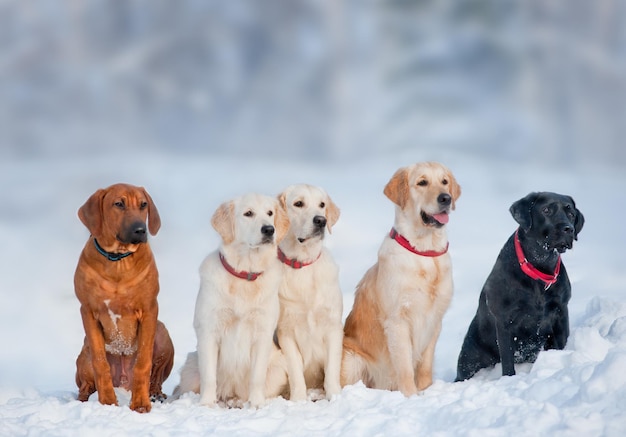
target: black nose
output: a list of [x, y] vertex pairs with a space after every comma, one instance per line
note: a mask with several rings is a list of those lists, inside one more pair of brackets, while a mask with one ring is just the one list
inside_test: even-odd
[[438, 197], [437, 200], [439, 204], [443, 206], [447, 206], [451, 204], [451, 197], [449, 194], [445, 193], [441, 193]]
[[128, 234], [127, 242], [134, 244], [142, 243], [147, 241], [147, 231], [145, 223], [141, 222], [135, 222], [130, 226]]
[[561, 224], [559, 227], [561, 233], [568, 235], [570, 235], [574, 233], [574, 228], [572, 225], [568, 224]]
[[274, 226], [269, 225], [265, 225], [261, 227], [261, 233], [266, 236], [273, 236], [275, 230]]
[[327, 220], [324, 216], [320, 216], [318, 215], [313, 218], [313, 222], [316, 227], [321, 228], [325, 227], [327, 222]]

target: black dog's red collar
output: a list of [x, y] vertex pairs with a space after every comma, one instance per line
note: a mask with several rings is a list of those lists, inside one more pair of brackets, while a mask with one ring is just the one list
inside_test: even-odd
[[225, 259], [222, 253], [220, 251], [219, 256], [220, 260], [224, 268], [231, 274], [239, 278], [244, 279], [248, 281], [252, 281], [256, 280], [260, 276], [261, 276], [263, 272], [256, 272], [236, 271]]
[[545, 287], [546, 290], [552, 285], [557, 282], [560, 271], [561, 262], [560, 255], [559, 255], [553, 275], [546, 274], [538, 270], [538, 269], [528, 262], [523, 252], [519, 238], [519, 227], [515, 233], [514, 242], [515, 250], [519, 264], [521, 269], [526, 275], [535, 280], [540, 280], [546, 284]]
[[412, 246], [409, 241], [395, 230], [393, 227], [390, 232], [389, 236], [396, 241], [403, 247], [413, 253], [421, 256], [430, 257], [437, 257], [443, 255], [448, 252], [449, 243], [447, 243], [445, 249], [442, 251], [419, 251]]
[[285, 264], [295, 269], [300, 269], [304, 267], [312, 264], [320, 258], [322, 252], [313, 260], [309, 262], [302, 262], [295, 259], [289, 259], [280, 248], [277, 248], [277, 255], [279, 260]]

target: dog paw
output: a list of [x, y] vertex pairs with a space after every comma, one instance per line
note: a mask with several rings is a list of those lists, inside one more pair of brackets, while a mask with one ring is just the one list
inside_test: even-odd
[[167, 399], [167, 395], [166, 395], [163, 393], [158, 393], [154, 394], [151, 394], [150, 397], [150, 401], [153, 403], [157, 402], [161, 403], [164, 403]]
[[138, 401], [131, 401], [130, 405], [130, 409], [136, 412], [141, 413], [147, 413], [151, 411], [151, 404], [148, 399], [148, 402]]

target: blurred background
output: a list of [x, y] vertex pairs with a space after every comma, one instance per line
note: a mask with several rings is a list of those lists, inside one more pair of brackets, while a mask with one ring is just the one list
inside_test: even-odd
[[620, 0], [263, 0], [127, 0], [1, 0], [0, 5], [0, 159], [76, 155], [102, 150], [117, 152], [161, 149], [183, 153], [241, 153], [251, 157], [289, 157], [320, 160], [340, 160], [382, 152], [420, 148], [456, 151], [524, 161], [565, 164], [575, 162], [626, 163], [626, 149], [620, 141], [626, 134], [626, 3]]

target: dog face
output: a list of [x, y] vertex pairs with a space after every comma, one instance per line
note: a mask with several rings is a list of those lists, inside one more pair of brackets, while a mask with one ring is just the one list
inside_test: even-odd
[[156, 235], [161, 225], [160, 217], [151, 197], [144, 188], [125, 184], [117, 184], [104, 189], [97, 190], [78, 211], [78, 215], [81, 221], [89, 230], [91, 234], [105, 244], [111, 245], [117, 242], [128, 245], [134, 245], [147, 242], [146, 225], [147, 220], [150, 235]]
[[324, 190], [318, 187], [304, 184], [292, 185], [279, 195], [279, 202], [286, 211], [290, 222], [290, 231], [300, 244], [313, 239], [323, 239], [325, 235], [325, 229], [328, 229], [329, 233], [339, 218], [340, 213], [339, 209]]
[[541, 242], [542, 246], [545, 251], [557, 250], [560, 254], [573, 247], [573, 242], [577, 237], [584, 224], [584, 216], [576, 207], [574, 200], [569, 196], [546, 192], [532, 193], [517, 201], [509, 208], [513, 217], [520, 225], [523, 230], [535, 237], [536, 240]]
[[420, 223], [425, 226], [439, 228], [444, 226], [448, 221], [448, 213], [454, 209], [456, 200], [460, 197], [461, 189], [451, 171], [441, 164], [433, 162], [425, 162], [402, 168], [397, 171], [385, 187], [384, 194], [412, 218], [415, 223]]
[[231, 201], [222, 204], [215, 212], [211, 221], [214, 228], [220, 235], [225, 244], [230, 244], [234, 242], [241, 243], [253, 248], [269, 244], [277, 244], [284, 236], [289, 226], [289, 221], [285, 212], [276, 199], [258, 194], [247, 194]]

